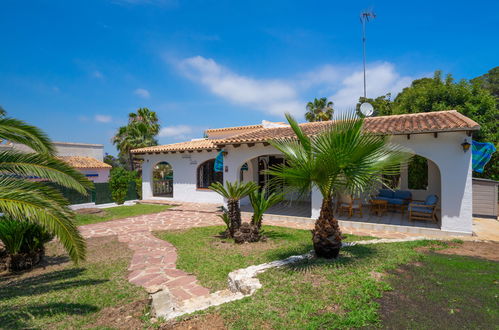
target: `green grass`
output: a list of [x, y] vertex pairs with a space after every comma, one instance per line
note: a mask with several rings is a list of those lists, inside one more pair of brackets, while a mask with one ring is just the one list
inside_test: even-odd
[[127, 281], [128, 265], [131, 258], [131, 251], [127, 248], [125, 243], [120, 243], [114, 238], [105, 237], [87, 240], [88, 246], [87, 261], [76, 267], [68, 261], [63, 249], [54, 242], [47, 245], [46, 268], [38, 267], [30, 272], [22, 274], [0, 276], [0, 329], [37, 328], [79, 328], [93, 323], [100, 310], [105, 307], [120, 306], [137, 300], [146, 298], [146, 292], [140, 288], [131, 284]]
[[416, 323], [418, 329], [454, 329], [461, 328], [486, 329], [499, 328], [499, 263], [475, 258], [453, 255], [441, 255], [432, 253], [423, 258], [423, 266], [408, 265], [402, 268], [403, 272], [399, 274], [392, 274], [388, 281], [394, 289], [381, 300], [383, 325], [392, 328], [413, 328]]
[[[177, 263], [177, 267], [188, 272], [195, 274], [198, 278], [202, 285], [214, 290], [227, 288], [227, 274], [236, 269], [247, 267], [251, 265], [263, 263], [285, 258], [294, 255], [304, 254], [312, 250], [311, 235], [310, 231], [271, 226], [262, 226], [268, 241], [264, 243], [238, 245], [229, 240], [216, 237], [224, 230], [224, 226], [211, 226], [178, 231], [157, 232], [156, 236], [171, 243], [177, 248], [179, 256]], [[346, 235], [345, 241], [365, 239], [370, 239], [373, 237], [362, 237], [350, 235]]]
[[106, 216], [101, 216], [89, 214], [76, 214], [76, 225], [83, 225], [101, 222], [130, 217], [141, 215], [161, 212], [172, 207], [168, 205], [137, 204], [130, 206], [120, 206], [102, 209], [106, 212]]
[[[429, 266], [423, 274], [432, 275], [428, 282], [442, 285], [443, 292], [433, 291], [425, 298], [446, 306], [439, 309], [450, 308], [441, 322], [458, 310], [455, 306], [471, 298], [469, 310], [480, 309], [478, 316], [485, 315], [480, 322], [468, 321], [467, 326], [472, 328], [482, 324], [499, 324], [497, 317], [497, 263], [469, 258], [438, 255], [428, 255], [414, 249], [421, 246], [434, 245], [436, 250], [446, 247], [446, 243], [430, 241], [411, 241], [413, 242], [364, 245], [359, 245], [343, 248], [341, 258], [333, 261], [319, 260], [305, 261], [288, 267], [272, 269], [258, 276], [263, 286], [253, 296], [198, 313], [203, 314], [216, 312], [223, 318], [226, 326], [232, 329], [255, 329], [266, 328], [289, 329], [347, 328], [384, 326], [381, 316], [381, 296], [393, 288], [386, 278], [402, 265], [417, 261]], [[230, 271], [247, 266], [284, 258], [290, 255], [306, 253], [312, 248], [310, 231], [306, 231], [266, 226], [265, 229], [270, 238], [267, 248], [252, 244], [236, 245], [227, 240], [222, 243], [219, 238], [214, 238], [224, 227], [197, 228], [179, 232], [165, 232], [156, 234], [175, 245], [179, 253], [178, 268], [194, 273], [202, 284], [212, 289], [226, 289], [227, 275]], [[397, 286], [397, 290], [411, 289], [416, 296], [420, 289], [425, 294], [425, 288], [418, 285], [418, 279]], [[423, 313], [429, 318], [429, 325], [444, 315], [427, 310]], [[391, 328], [418, 328], [419, 323], [410, 321], [396, 325]], [[409, 307], [405, 307], [397, 310], [402, 320]], [[433, 328], [439, 328], [442, 324], [435, 322]], [[351, 236], [346, 241], [360, 238]], [[462, 264], [454, 264], [459, 259]], [[458, 289], [461, 282], [465, 285]]]

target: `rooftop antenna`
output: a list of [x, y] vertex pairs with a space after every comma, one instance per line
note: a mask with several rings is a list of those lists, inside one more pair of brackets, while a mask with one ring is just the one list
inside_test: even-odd
[[376, 15], [373, 11], [369, 10], [366, 10], [360, 13], [360, 19], [362, 26], [362, 31], [363, 53], [363, 73], [364, 81], [363, 79], [364, 87], [364, 98], [366, 98], [366, 30], [365, 32], [366, 23], [371, 19], [375, 19]]

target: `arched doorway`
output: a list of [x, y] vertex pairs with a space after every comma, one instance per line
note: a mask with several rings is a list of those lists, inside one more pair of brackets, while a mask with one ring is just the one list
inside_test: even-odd
[[165, 162], [160, 162], [154, 166], [153, 171], [153, 197], [173, 197], [173, 168], [169, 163]]

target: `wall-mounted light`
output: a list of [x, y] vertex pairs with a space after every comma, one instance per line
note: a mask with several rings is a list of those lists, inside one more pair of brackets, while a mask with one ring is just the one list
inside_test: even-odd
[[463, 143], [461, 145], [463, 149], [464, 152], [467, 152], [469, 149], [471, 145], [466, 139], [465, 139]]

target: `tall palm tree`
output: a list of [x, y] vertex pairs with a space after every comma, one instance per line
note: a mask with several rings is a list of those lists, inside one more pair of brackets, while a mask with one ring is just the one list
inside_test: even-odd
[[22, 221], [29, 221], [41, 225], [44, 229], [58, 237], [73, 261], [77, 262], [85, 258], [85, 243], [74, 222], [74, 214], [69, 207], [69, 203], [52, 184], [69, 188], [85, 195], [94, 185], [83, 175], [62, 161], [55, 158], [55, 149], [47, 136], [42, 131], [19, 120], [8, 118], [0, 118], [0, 139], [23, 144], [34, 152], [24, 153], [10, 149], [0, 151], [0, 212], [15, 220]]
[[319, 99], [315, 98], [313, 102], [308, 102], [306, 106], [307, 111], [305, 115], [305, 119], [310, 122], [321, 121], [327, 121], [332, 119], [334, 111], [333, 106], [333, 102], [328, 100], [325, 96]]
[[241, 216], [239, 202], [240, 200], [258, 188], [257, 184], [253, 182], [242, 183], [238, 181], [232, 183], [227, 180], [225, 186], [221, 183], [217, 182], [211, 184], [209, 188], [224, 197], [227, 201], [228, 216], [230, 221], [229, 233], [230, 237], [234, 237], [235, 232], [241, 225]]
[[285, 164], [275, 166], [266, 172], [283, 181], [288, 186], [297, 188], [301, 193], [308, 193], [313, 188], [318, 188], [323, 198], [319, 217], [312, 232], [314, 249], [318, 257], [333, 258], [338, 255], [341, 245], [341, 231], [333, 212], [332, 197], [338, 192], [347, 192], [353, 194], [360, 194], [383, 181], [382, 174], [393, 175], [399, 172], [401, 163], [405, 162], [409, 157], [404, 149], [390, 144], [386, 136], [374, 135], [363, 131], [363, 119], [356, 118], [353, 114], [349, 114], [331, 124], [325, 131], [315, 136], [307, 136], [294, 119], [288, 113], [286, 117], [297, 138], [288, 138], [269, 141], [275, 148], [282, 152], [287, 160]]
[[139, 108], [136, 113], [130, 113], [129, 115], [128, 124], [119, 128], [116, 134], [112, 139], [113, 144], [115, 144], [122, 155], [127, 155], [129, 160], [130, 168], [134, 169], [133, 157], [130, 151], [133, 149], [144, 147], [153, 146], [158, 144], [156, 137], [160, 129], [159, 121], [156, 113], [146, 108]]

